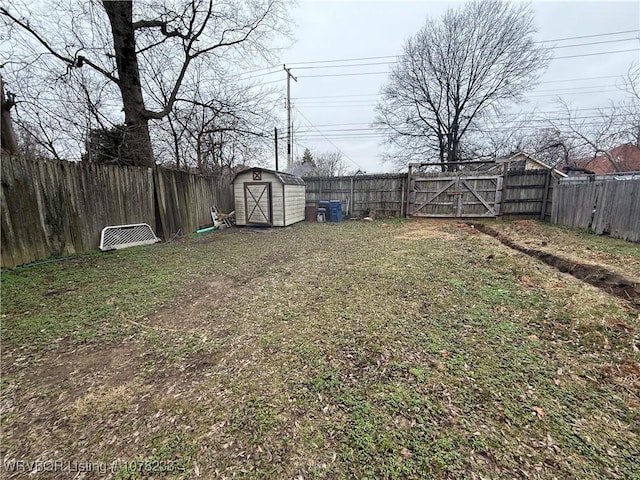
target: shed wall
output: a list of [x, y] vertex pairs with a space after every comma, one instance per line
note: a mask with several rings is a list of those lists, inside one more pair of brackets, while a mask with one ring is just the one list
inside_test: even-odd
[[306, 186], [302, 185], [284, 185], [284, 197], [285, 217], [284, 226], [290, 225], [305, 220], [305, 202]]
[[245, 217], [246, 213], [244, 195], [244, 183], [242, 182], [236, 181], [233, 186], [234, 188], [234, 198], [236, 218], [236, 225], [246, 225], [246, 221]]

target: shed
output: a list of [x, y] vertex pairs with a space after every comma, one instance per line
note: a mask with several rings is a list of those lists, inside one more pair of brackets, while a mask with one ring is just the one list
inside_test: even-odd
[[306, 185], [303, 179], [292, 174], [256, 167], [252, 167], [237, 173], [233, 180], [236, 220], [236, 225], [257, 226], [286, 226], [305, 220], [305, 201]]

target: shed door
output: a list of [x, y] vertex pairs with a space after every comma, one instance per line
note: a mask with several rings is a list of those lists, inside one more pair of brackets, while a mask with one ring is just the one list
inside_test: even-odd
[[271, 183], [244, 183], [246, 224], [267, 225], [272, 225], [272, 206]]

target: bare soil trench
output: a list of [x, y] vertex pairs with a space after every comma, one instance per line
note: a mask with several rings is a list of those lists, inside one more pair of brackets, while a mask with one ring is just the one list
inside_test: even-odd
[[547, 252], [528, 248], [515, 243], [512, 239], [488, 226], [480, 223], [467, 223], [483, 233], [494, 237], [506, 246], [535, 258], [555, 268], [563, 273], [567, 273], [578, 279], [597, 287], [608, 293], [628, 301], [636, 308], [640, 310], [640, 284], [599, 266], [572, 261]]

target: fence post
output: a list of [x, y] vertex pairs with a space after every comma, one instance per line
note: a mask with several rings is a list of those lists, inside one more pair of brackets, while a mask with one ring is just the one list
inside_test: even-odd
[[401, 186], [401, 197], [400, 210], [399, 215], [401, 218], [406, 216], [405, 207], [405, 190], [406, 186], [405, 185], [406, 177], [402, 177]]
[[411, 185], [411, 179], [412, 167], [410, 163], [409, 165], [406, 189], [406, 197], [405, 216], [407, 219], [410, 215], [410, 203], [411, 191], [410, 193]]
[[544, 192], [542, 202], [542, 206], [540, 215], [540, 219], [545, 220], [548, 201], [548, 197], [551, 175], [551, 169], [547, 169], [547, 174], [545, 180]]
[[352, 212], [354, 208], [354, 180], [353, 175], [350, 180], [350, 198], [349, 209], [348, 213], [349, 217], [353, 217]]
[[510, 165], [510, 162], [505, 162], [503, 165], [503, 169], [502, 174], [503, 178], [500, 197], [501, 201], [499, 217], [501, 218], [504, 216], [504, 212], [506, 204], [506, 195], [507, 185], [508, 173]]

